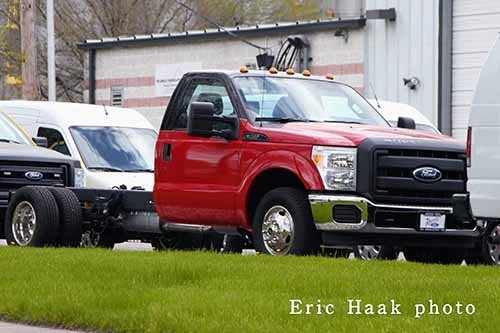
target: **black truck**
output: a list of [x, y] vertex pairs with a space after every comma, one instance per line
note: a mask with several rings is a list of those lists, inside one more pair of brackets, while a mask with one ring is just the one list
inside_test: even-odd
[[[82, 175], [79, 162], [59, 153], [43, 148], [47, 143], [45, 138], [35, 138], [31, 139], [5, 115], [0, 111], [0, 238], [6, 238], [8, 243], [14, 243], [20, 245], [39, 245], [60, 243], [66, 245], [78, 245], [80, 241], [79, 229], [73, 225], [69, 226], [59, 225], [61, 220], [58, 213], [57, 205], [63, 205], [69, 200], [78, 200], [73, 193], [64, 188], [78, 186]], [[41, 217], [51, 223], [47, 224], [36, 223], [35, 208], [38, 213], [48, 217]], [[61, 233], [54, 232], [55, 228], [69, 231]], [[15, 205], [8, 205], [14, 202], [19, 203]], [[13, 223], [5, 223], [6, 219]], [[72, 223], [70, 220], [62, 222]]]

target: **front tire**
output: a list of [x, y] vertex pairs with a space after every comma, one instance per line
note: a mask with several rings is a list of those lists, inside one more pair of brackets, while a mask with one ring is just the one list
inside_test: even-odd
[[253, 237], [256, 250], [262, 253], [274, 255], [285, 255], [289, 254], [302, 255], [316, 254], [320, 246], [320, 234], [316, 229], [313, 222], [309, 204], [306, 194], [302, 191], [294, 188], [283, 187], [272, 190], [265, 194], [262, 198], [257, 207], [253, 221]]
[[9, 245], [40, 247], [55, 245], [59, 234], [59, 210], [55, 199], [51, 192], [47, 188], [43, 187], [28, 186], [17, 190], [10, 201], [6, 214], [4, 226], [6, 239]]

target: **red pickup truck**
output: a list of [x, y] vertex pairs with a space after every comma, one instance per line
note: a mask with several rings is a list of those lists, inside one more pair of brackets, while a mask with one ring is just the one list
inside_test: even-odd
[[[403, 250], [407, 259], [431, 262], [447, 262], [462, 261], [468, 249], [477, 246], [478, 232], [474, 223], [456, 221], [452, 214], [451, 201], [453, 193], [465, 193], [465, 147], [451, 138], [408, 129], [391, 127], [363, 97], [347, 85], [334, 81], [332, 75], [322, 78], [310, 76], [308, 72], [249, 71], [243, 68], [239, 71], [203, 71], [186, 74], [175, 90], [163, 121], [156, 148], [154, 200], [162, 229], [213, 230], [225, 233], [246, 235], [260, 252], [276, 255], [317, 253], [321, 247], [346, 248], [361, 244], [372, 245], [374, 256], [393, 257], [397, 250]], [[410, 119], [400, 118], [400, 126], [415, 128]]]
[[[332, 76], [314, 77], [308, 72], [249, 71], [244, 67], [239, 71], [200, 71], [186, 74], [175, 90], [167, 109], [156, 146], [154, 193], [127, 189], [102, 190], [81, 188], [61, 189], [58, 197], [36, 195], [40, 189], [31, 187], [9, 192], [9, 206], [5, 220], [5, 231], [16, 227], [16, 213], [26, 201], [32, 205], [30, 216], [36, 217], [36, 225], [49, 225], [52, 233], [43, 233], [44, 228], [34, 228], [22, 245], [47, 245], [68, 227], [83, 231], [82, 242], [94, 246], [109, 246], [127, 239], [149, 240], [161, 247], [193, 248], [205, 245], [206, 239], [225, 240], [224, 249], [237, 250], [245, 239], [260, 252], [274, 255], [328, 253], [346, 255], [353, 247], [358, 255], [365, 258], [393, 258], [402, 250], [407, 260], [430, 262], [460, 262], [465, 257], [473, 257], [480, 249], [482, 229], [473, 221], [460, 221], [452, 215], [452, 195], [466, 192], [465, 147], [452, 138], [413, 130], [415, 124], [411, 119], [399, 118], [399, 128], [392, 128], [363, 97], [347, 85], [334, 81]], [[47, 206], [53, 207], [50, 217], [44, 211]]]

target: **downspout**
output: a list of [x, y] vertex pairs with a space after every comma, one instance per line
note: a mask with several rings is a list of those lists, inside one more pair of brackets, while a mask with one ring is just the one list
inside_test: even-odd
[[438, 127], [443, 134], [452, 135], [452, 30], [453, 20], [452, 16], [453, 6], [452, 0], [439, 0], [439, 49], [438, 72]]
[[88, 75], [89, 85], [89, 98], [88, 103], [90, 104], [94, 104], [96, 103], [95, 94], [96, 88], [95, 90], [96, 82], [96, 75], [95, 77], [96, 71], [95, 61], [96, 57], [96, 50], [94, 49], [90, 49], [89, 52], [89, 71]]

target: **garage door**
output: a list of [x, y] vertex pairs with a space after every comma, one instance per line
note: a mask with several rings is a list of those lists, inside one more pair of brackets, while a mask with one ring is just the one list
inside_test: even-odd
[[452, 97], [452, 121], [453, 135], [461, 140], [465, 139], [470, 107], [480, 70], [486, 60], [489, 51], [498, 37], [500, 30], [500, 0], [453, 0], [453, 68]]

